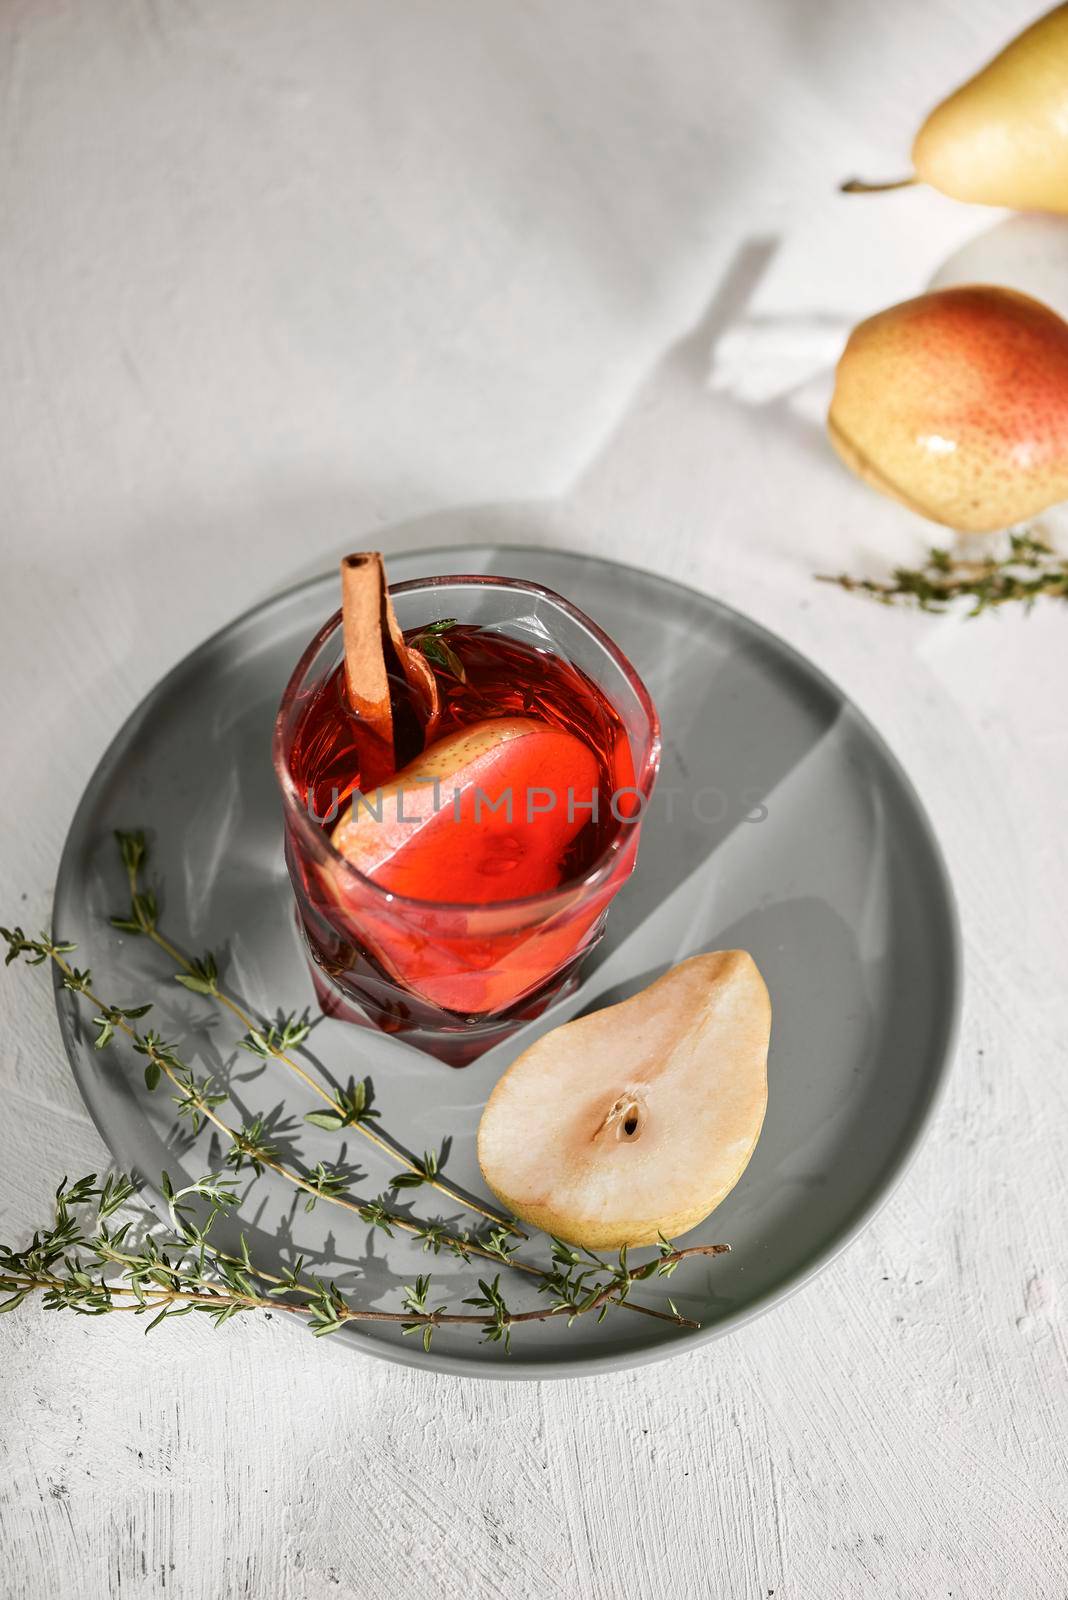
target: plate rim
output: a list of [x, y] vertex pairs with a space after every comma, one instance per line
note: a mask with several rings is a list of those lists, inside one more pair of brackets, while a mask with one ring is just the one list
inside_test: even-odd
[[[511, 1356], [506, 1363], [488, 1362], [479, 1355], [483, 1345], [474, 1345], [470, 1356], [416, 1351], [409, 1346], [382, 1343], [354, 1331], [340, 1340], [350, 1351], [410, 1369], [487, 1382], [556, 1381], [598, 1376], [671, 1360], [733, 1334], [791, 1298], [841, 1256], [876, 1217], [904, 1179], [917, 1156], [946, 1093], [959, 1046], [964, 988], [963, 943], [958, 904], [941, 843], [918, 791], [892, 747], [863, 710], [820, 666], [773, 630], [713, 594], [640, 565], [563, 546], [525, 542], [462, 542], [387, 551], [390, 560], [437, 558], [455, 553], [507, 552], [558, 557], [633, 573], [664, 589], [699, 598], [749, 634], [768, 643], [802, 675], [847, 708], [908, 799], [936, 871], [932, 888], [941, 899], [948, 940], [948, 982], [943, 997], [944, 1034], [939, 1060], [901, 1142], [870, 1194], [846, 1216], [825, 1245], [753, 1302], [714, 1323], [644, 1347], [608, 1355], [594, 1353], [541, 1361]], [[197, 657], [262, 617], [299, 599], [304, 593], [334, 579], [332, 569], [295, 582], [249, 606], [193, 646], [142, 694], [121, 722], [96, 763], [74, 807], [57, 868], [52, 901], [53, 927], [59, 906], [71, 891], [77, 819], [119, 744], [146, 702], [160, 693]], [[61, 1040], [81, 1099], [112, 1158], [116, 1159], [110, 1136], [86, 1090], [62, 976], [53, 965], [53, 988]], [[162, 1221], [166, 1219], [160, 1188], [146, 1178], [139, 1192]]]

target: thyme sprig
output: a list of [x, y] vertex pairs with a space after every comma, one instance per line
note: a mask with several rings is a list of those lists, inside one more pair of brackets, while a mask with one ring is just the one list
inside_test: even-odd
[[[422, 1163], [411, 1156], [383, 1131], [369, 1125], [380, 1116], [371, 1104], [370, 1080], [332, 1092], [311, 1075], [291, 1053], [306, 1037], [311, 1028], [307, 1015], [290, 1014], [274, 1024], [254, 1019], [243, 1005], [222, 987], [216, 957], [210, 951], [198, 957], [188, 956], [163, 933], [159, 925], [159, 906], [155, 892], [144, 887], [140, 878], [149, 857], [144, 832], [116, 830], [115, 837], [126, 872], [130, 895], [129, 912], [111, 917], [111, 925], [127, 933], [146, 936], [180, 968], [174, 979], [190, 991], [205, 996], [232, 1013], [246, 1031], [240, 1045], [265, 1060], [274, 1059], [289, 1069], [330, 1108], [327, 1112], [305, 1113], [305, 1121], [333, 1131], [351, 1127], [404, 1169], [404, 1176], [394, 1180], [394, 1187], [415, 1187], [427, 1184], [466, 1210], [481, 1216], [494, 1226], [507, 1228], [521, 1238], [527, 1236], [517, 1223], [456, 1189], [438, 1172], [437, 1160], [424, 1156]], [[451, 619], [431, 626], [438, 629], [453, 625]]]
[[919, 569], [895, 568], [889, 581], [819, 574], [816, 581], [836, 584], [848, 592], [864, 594], [885, 605], [910, 604], [926, 612], [944, 612], [956, 599], [971, 599], [970, 618], [1015, 601], [1030, 610], [1039, 598], [1068, 599], [1068, 561], [1036, 534], [1025, 533], [1010, 535], [1008, 554], [981, 559], [966, 558], [944, 548], [931, 547], [926, 564]]
[[[450, 1232], [443, 1224], [398, 1214], [380, 1198], [366, 1201], [349, 1194], [346, 1175], [320, 1162], [311, 1172], [300, 1173], [286, 1164], [270, 1141], [266, 1122], [256, 1116], [235, 1129], [215, 1109], [229, 1097], [213, 1090], [211, 1077], [198, 1080], [173, 1047], [151, 1029], [142, 1034], [132, 1024], [151, 1010], [151, 1005], [123, 1008], [103, 1002], [92, 988], [92, 971], [75, 968], [67, 959], [76, 946], [55, 941], [47, 932], [32, 940], [19, 928], [0, 930], [7, 943], [6, 966], [20, 958], [29, 966], [39, 966], [50, 959], [60, 972], [63, 986], [83, 998], [111, 1028], [107, 1039], [95, 1038], [95, 1047], [102, 1050], [118, 1032], [128, 1037], [135, 1051], [146, 1058], [145, 1083], [153, 1091], [165, 1076], [178, 1092], [173, 1097], [179, 1117], [189, 1117], [195, 1132], [210, 1123], [229, 1143], [224, 1163], [237, 1175], [247, 1166], [256, 1177], [268, 1169], [305, 1193], [305, 1211], [311, 1211], [319, 1199], [341, 1206], [391, 1237], [395, 1229], [422, 1243], [423, 1251], [450, 1253], [466, 1263], [473, 1258], [487, 1259], [536, 1280], [537, 1291], [553, 1297], [549, 1314], [575, 1317], [597, 1308], [603, 1316], [612, 1303], [625, 1310], [684, 1326], [691, 1325], [672, 1304], [670, 1313], [629, 1300], [630, 1285], [669, 1270], [656, 1261], [629, 1272], [624, 1249], [616, 1268], [588, 1250], [579, 1253], [561, 1240], [553, 1239], [553, 1265], [549, 1270], [516, 1257], [519, 1242], [504, 1225], [495, 1225], [482, 1235]], [[500, 1322], [500, 1309], [480, 1281], [481, 1295], [475, 1299], [487, 1312], [498, 1339], [508, 1346], [507, 1329], [514, 1321], [539, 1320], [535, 1314], [509, 1312], [507, 1323]], [[425, 1153], [417, 1176], [404, 1173], [393, 1179], [393, 1185], [408, 1187], [431, 1181], [437, 1170], [436, 1156]], [[215, 1179], [215, 1196], [219, 1207], [237, 1200], [232, 1178]], [[675, 1262], [691, 1255], [718, 1255], [730, 1248], [724, 1245], [691, 1247], [676, 1254]], [[161, 1187], [174, 1221], [176, 1214], [167, 1174], [163, 1174]]]
[[[347, 1176], [319, 1162], [313, 1172], [302, 1173], [287, 1165], [266, 1138], [262, 1119], [254, 1119], [239, 1129], [230, 1126], [217, 1109], [228, 1097], [214, 1090], [212, 1078], [197, 1079], [172, 1046], [151, 1030], [140, 1033], [132, 1024], [151, 1009], [150, 1005], [128, 1008], [104, 1003], [93, 989], [91, 971], [75, 969], [66, 959], [75, 946], [56, 942], [45, 932], [34, 941], [19, 928], [0, 930], [7, 943], [6, 966], [20, 957], [34, 967], [50, 959], [60, 971], [64, 987], [84, 998], [100, 1015], [92, 1020], [100, 1026], [93, 1045], [102, 1050], [119, 1032], [129, 1038], [135, 1051], [146, 1058], [145, 1083], [151, 1092], [165, 1077], [178, 1092], [173, 1096], [179, 1117], [189, 1117], [195, 1133], [209, 1122], [231, 1147], [226, 1160], [237, 1171], [247, 1164], [256, 1175], [267, 1169], [305, 1193], [305, 1209], [311, 1211], [318, 1200], [329, 1201], [390, 1233], [395, 1229], [422, 1240], [426, 1249], [448, 1249], [465, 1260], [473, 1255], [492, 1260], [501, 1260], [499, 1249], [483, 1245], [471, 1232], [451, 1233], [438, 1224], [426, 1225], [387, 1207], [381, 1200], [366, 1202], [350, 1194]], [[535, 1265], [514, 1261], [509, 1264], [534, 1276], [541, 1272]]]
[[[367, 1127], [376, 1116], [370, 1079], [328, 1094], [288, 1054], [302, 1043], [311, 1026], [305, 1013], [258, 1024], [220, 985], [217, 963], [211, 954], [189, 959], [160, 932], [157, 894], [140, 882], [146, 853], [143, 833], [119, 833], [117, 837], [130, 888], [129, 915], [112, 919], [122, 930], [149, 937], [179, 965], [178, 982], [231, 1010], [246, 1030], [241, 1045], [265, 1061], [275, 1059], [290, 1067], [329, 1104], [329, 1111], [308, 1113], [306, 1120], [331, 1131], [356, 1126], [403, 1166], [388, 1187], [398, 1190], [430, 1185], [484, 1216], [490, 1225], [478, 1233], [450, 1231], [443, 1223], [400, 1214], [383, 1197], [366, 1200], [351, 1193], [349, 1175], [322, 1162], [304, 1172], [288, 1164], [272, 1139], [272, 1123], [255, 1114], [233, 1128], [220, 1113], [229, 1096], [193, 1071], [155, 1029], [139, 1027], [152, 1004], [122, 1005], [103, 1001], [93, 987], [92, 972], [72, 964], [75, 946], [45, 933], [30, 939], [21, 928], [0, 929], [7, 944], [6, 964], [55, 965], [63, 985], [93, 1010], [94, 1048], [104, 1050], [121, 1034], [143, 1059], [146, 1088], [154, 1090], [167, 1079], [178, 1118], [188, 1118], [195, 1133], [209, 1126], [226, 1141], [222, 1170], [175, 1190], [166, 1171], [159, 1179], [170, 1227], [148, 1231], [136, 1251], [128, 1239], [130, 1223], [113, 1231], [106, 1219], [134, 1195], [135, 1186], [125, 1177], [109, 1178], [98, 1189], [94, 1176], [59, 1186], [52, 1228], [38, 1232], [24, 1251], [0, 1245], [0, 1310], [12, 1309], [32, 1293], [41, 1293], [45, 1307], [97, 1315], [110, 1310], [152, 1311], [148, 1332], [168, 1317], [202, 1310], [218, 1325], [243, 1312], [272, 1309], [302, 1316], [316, 1336], [332, 1333], [351, 1321], [392, 1321], [430, 1347], [435, 1328], [444, 1323], [470, 1326], [508, 1351], [514, 1325], [557, 1317], [604, 1316], [613, 1306], [685, 1327], [697, 1327], [669, 1299], [667, 1311], [631, 1300], [632, 1285], [671, 1272], [687, 1257], [721, 1255], [728, 1245], [676, 1247], [662, 1238], [656, 1258], [632, 1269], [623, 1248], [616, 1263], [552, 1238], [552, 1264], [548, 1269], [517, 1257], [522, 1230], [443, 1183], [435, 1151], [416, 1159]], [[400, 1311], [381, 1311], [352, 1305], [335, 1285], [304, 1274], [303, 1258], [278, 1276], [254, 1265], [243, 1235], [239, 1256], [222, 1251], [209, 1236], [214, 1220], [238, 1204], [238, 1176], [247, 1171], [253, 1182], [269, 1171], [303, 1192], [307, 1211], [320, 1200], [343, 1207], [392, 1237], [395, 1229], [421, 1242], [423, 1251], [451, 1253], [466, 1263], [477, 1257], [526, 1276], [549, 1303], [533, 1310], [513, 1310], [503, 1296], [500, 1271], [466, 1299], [470, 1314], [431, 1301], [431, 1275], [423, 1274], [405, 1288]], [[95, 1229], [86, 1233], [81, 1213], [96, 1202]], [[209, 1206], [207, 1221], [197, 1220], [203, 1205]]]
[[[336, 1283], [305, 1274], [303, 1257], [282, 1274], [267, 1273], [253, 1262], [243, 1234], [238, 1256], [220, 1249], [210, 1237], [216, 1219], [231, 1210], [237, 1199], [232, 1181], [212, 1173], [175, 1191], [165, 1172], [161, 1180], [170, 1225], [158, 1223], [134, 1246], [131, 1221], [112, 1226], [109, 1219], [135, 1196], [138, 1187], [125, 1175], [110, 1176], [99, 1185], [95, 1173], [57, 1188], [51, 1226], [38, 1230], [22, 1250], [0, 1243], [0, 1312], [13, 1311], [33, 1294], [41, 1295], [44, 1309], [96, 1316], [124, 1310], [149, 1318], [146, 1334], [170, 1318], [197, 1312], [208, 1315], [216, 1327], [249, 1312], [282, 1312], [302, 1318], [316, 1338], [331, 1334], [353, 1321], [397, 1324], [403, 1335], [418, 1333], [426, 1352], [439, 1325], [460, 1325], [480, 1330], [483, 1343], [501, 1343], [508, 1353], [513, 1326], [565, 1316], [569, 1322], [594, 1312], [601, 1316], [613, 1300], [621, 1304], [632, 1283], [655, 1272], [666, 1273], [687, 1256], [719, 1254], [728, 1247], [718, 1245], [662, 1250], [659, 1259], [630, 1270], [624, 1251], [608, 1280], [580, 1296], [578, 1281], [551, 1306], [521, 1312], [509, 1308], [500, 1289], [500, 1274], [462, 1302], [475, 1308], [470, 1313], [450, 1311], [448, 1302], [431, 1304], [432, 1275], [421, 1275], [403, 1288], [401, 1310], [386, 1310], [353, 1305]], [[193, 1214], [197, 1200], [209, 1206], [202, 1223]], [[698, 1325], [676, 1313], [667, 1319], [690, 1328]], [[570, 1264], [560, 1261], [565, 1283], [571, 1281]]]

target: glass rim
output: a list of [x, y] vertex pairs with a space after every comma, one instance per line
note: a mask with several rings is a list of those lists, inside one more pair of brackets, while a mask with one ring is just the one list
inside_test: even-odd
[[533, 895], [489, 902], [459, 902], [421, 899], [389, 890], [362, 872], [337, 850], [326, 833], [312, 822], [301, 799], [289, 765], [283, 726], [313, 659], [342, 624], [341, 608], [332, 614], [311, 639], [286, 683], [275, 719], [272, 741], [272, 761], [287, 815], [294, 820], [300, 837], [315, 851], [320, 850], [365, 890], [387, 903], [415, 907], [421, 912], [454, 913], [484, 912], [498, 915], [511, 909], [529, 910], [540, 905], [553, 906], [600, 887], [610, 876], [615, 861], [629, 839], [632, 828], [640, 825], [659, 769], [662, 744], [660, 723], [654, 702], [640, 674], [620, 648], [597, 623], [555, 590], [528, 580], [488, 574], [450, 574], [411, 580], [388, 586], [392, 597], [420, 590], [465, 585], [521, 591], [549, 601], [591, 635], [621, 673], [636, 696], [648, 723], [648, 733], [633, 790], [640, 798], [638, 814], [631, 823], [622, 818], [615, 833], [583, 875]]

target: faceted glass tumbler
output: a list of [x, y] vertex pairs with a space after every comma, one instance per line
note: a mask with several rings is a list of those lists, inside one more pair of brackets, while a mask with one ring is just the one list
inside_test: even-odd
[[286, 861], [318, 997], [324, 1012], [393, 1034], [454, 1066], [465, 1065], [532, 1018], [576, 982], [578, 966], [600, 937], [610, 902], [634, 869], [643, 814], [655, 781], [660, 755], [659, 722], [649, 694], [631, 663], [593, 621], [554, 592], [536, 584], [494, 576], [455, 576], [405, 582], [390, 589], [398, 620], [406, 631], [443, 616], [497, 632], [564, 659], [585, 674], [618, 712], [629, 742], [634, 788], [620, 798], [618, 826], [584, 874], [542, 894], [484, 904], [450, 904], [418, 900], [389, 892], [336, 852], [322, 823], [312, 815], [290, 767], [294, 741], [309, 703], [343, 660], [341, 613], [332, 616], [309, 644], [284, 692], [275, 725], [273, 760], [283, 799]]

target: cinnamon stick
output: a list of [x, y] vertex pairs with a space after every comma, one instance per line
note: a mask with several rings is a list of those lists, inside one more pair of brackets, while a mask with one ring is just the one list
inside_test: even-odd
[[406, 644], [390, 598], [380, 552], [360, 552], [347, 555], [341, 562], [342, 609], [346, 688], [350, 704], [370, 735], [361, 768], [361, 786], [365, 792], [389, 778], [397, 765], [389, 675], [390, 666], [395, 663], [416, 693], [424, 711], [424, 728], [429, 737], [440, 712], [436, 678], [425, 658]]

